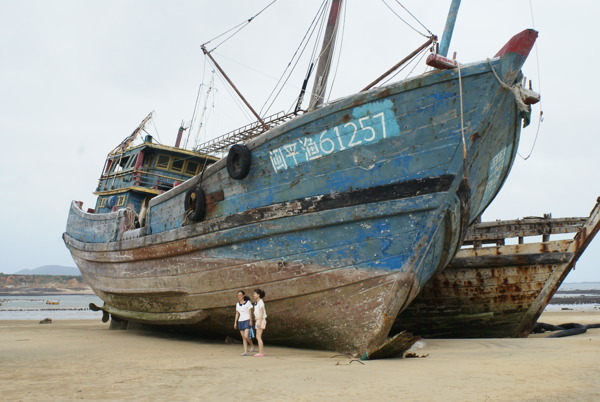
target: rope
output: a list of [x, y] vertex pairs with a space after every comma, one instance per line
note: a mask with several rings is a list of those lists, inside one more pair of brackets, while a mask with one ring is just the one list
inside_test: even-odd
[[[543, 111], [542, 102], [541, 98], [539, 104], [540, 108], [540, 112], [538, 116], [537, 128], [533, 143], [528, 155], [524, 158], [519, 152], [518, 154], [523, 160], [527, 160], [531, 156], [536, 144], [540, 130], [541, 124], [543, 121]], [[536, 40], [535, 47], [536, 63], [538, 78], [538, 90], [541, 94], [541, 79], [539, 58], [537, 42]], [[531, 0], [529, 0], [531, 18], [532, 20], [532, 28], [535, 29], [535, 25]]]
[[[133, 208], [127, 206], [126, 208], [122, 208], [117, 211], [117, 215], [115, 219], [115, 227], [113, 233], [113, 237], [106, 242], [108, 243], [119, 240], [119, 235], [126, 231], [130, 230], [135, 229], [135, 218], [137, 217], [139, 222], [139, 216]], [[122, 226], [124, 231], [120, 232], [121, 226]], [[127, 221], [122, 222], [124, 218]]]
[[187, 148], [190, 136], [193, 130], [195, 119], [195, 118], [197, 111], [202, 88], [204, 85], [205, 76], [206, 70], [206, 57], [202, 59], [204, 59], [203, 68], [202, 79], [200, 84], [198, 88], [197, 95], [192, 115], [189, 128], [184, 144], [184, 149]]
[[[419, 34], [427, 38], [428, 38], [433, 35], [426, 27], [425, 29], [432, 35], [427, 35], [421, 32], [415, 28], [405, 20], [398, 14], [387, 4], [385, 0], [381, 1], [389, 8], [391, 12], [395, 15], [410, 28]], [[404, 8], [400, 3], [397, 4], [399, 4]], [[412, 16], [412, 14], [408, 13]]]
[[494, 75], [500, 84], [502, 88], [509, 90], [514, 96], [515, 101], [519, 110], [523, 112], [528, 112], [529, 108], [523, 101], [524, 95], [522, 91], [522, 84], [518, 83], [512, 86], [510, 86], [501, 80], [494, 68], [489, 58], [487, 60], [489, 64]]
[[237, 29], [236, 31], [217, 45], [209, 52], [211, 52], [223, 44], [238, 33], [240, 31], [251, 22], [259, 15], [267, 9], [278, 0], [274, 0], [253, 16], [223, 33], [202, 44], [204, 46], [234, 30]]
[[466, 145], [464, 125], [463, 95], [462, 80], [461, 72], [460, 63], [457, 62], [458, 71], [459, 91], [460, 109], [461, 131], [462, 140], [463, 148], [463, 163], [463, 169], [466, 169], [467, 148]]
[[395, 0], [397, 4], [399, 4], [408, 14], [412, 16], [415, 21], [417, 21], [429, 34], [428, 38], [429, 37], [433, 36], [434, 34], [422, 23], [405, 7], [397, 0]]
[[[266, 115], [274, 103], [287, 83], [291, 75], [297, 66], [301, 56], [303, 55], [316, 29], [320, 16], [324, 13], [326, 2], [323, 2], [313, 19], [306, 32], [285, 69], [281, 75], [275, 86], [260, 109], [259, 114], [263, 114], [263, 110]], [[287, 77], [284, 79], [287, 72]], [[315, 52], [313, 48], [313, 54]], [[293, 66], [290, 68], [293, 62]], [[281, 83], [283, 79], [283, 85]], [[278, 94], [275, 94], [276, 90]]]

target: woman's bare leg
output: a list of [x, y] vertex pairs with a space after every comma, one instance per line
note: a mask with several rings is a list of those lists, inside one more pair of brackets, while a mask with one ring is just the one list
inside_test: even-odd
[[259, 328], [257, 328], [256, 331], [256, 337], [258, 344], [259, 348], [258, 352], [259, 354], [263, 354], [263, 346], [264, 346], [262, 338], [263, 329]]
[[244, 329], [246, 330], [241, 330], [240, 332], [243, 342], [244, 353], [247, 354], [248, 350], [247, 348], [248, 344], [247, 341], [247, 337], [248, 329]]

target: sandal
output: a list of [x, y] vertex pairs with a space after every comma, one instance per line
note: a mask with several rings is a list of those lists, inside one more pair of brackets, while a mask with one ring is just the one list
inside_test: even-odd
[[264, 357], [265, 355], [261, 353], [257, 353], [259, 354], [256, 354], [252, 357]]
[[243, 353], [243, 354], [240, 355], [242, 356], [251, 356], [247, 353]]

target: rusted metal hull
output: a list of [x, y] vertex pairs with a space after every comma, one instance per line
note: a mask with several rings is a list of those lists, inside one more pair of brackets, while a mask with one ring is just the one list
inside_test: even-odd
[[[205, 334], [232, 335], [236, 290], [266, 289], [269, 325], [265, 338], [276, 343], [366, 354], [376, 351], [386, 340], [395, 319], [429, 279], [449, 262], [463, 238], [468, 223], [481, 213], [499, 191], [513, 163], [520, 132], [521, 115], [516, 106], [513, 93], [501, 86], [493, 71], [509, 84], [519, 80], [520, 68], [526, 57], [519, 50], [489, 61], [467, 65], [459, 71], [436, 72], [343, 99], [277, 127], [245, 143], [253, 155], [249, 175], [241, 181], [228, 177], [225, 159], [213, 164], [201, 175], [151, 200], [144, 228], [127, 231], [127, 212], [91, 215], [72, 204], [64, 240], [86, 281], [105, 302], [104, 310], [127, 320], [159, 324], [192, 325]], [[206, 219], [197, 223], [186, 220], [185, 193], [199, 185], [206, 194]]]
[[493, 225], [509, 227], [506, 237], [545, 236], [555, 233], [577, 232], [573, 239], [536, 242], [532, 243], [461, 249], [447, 267], [427, 284], [419, 295], [405, 311], [400, 314], [394, 326], [396, 331], [408, 330], [425, 337], [458, 338], [479, 338], [526, 337], [564, 279], [600, 228], [600, 204], [597, 204], [588, 218], [579, 218], [579, 225], [576, 218], [546, 219], [513, 221], [508, 225], [501, 221], [475, 225], [468, 231], [467, 240], [471, 243], [491, 240], [489, 233], [499, 233]]

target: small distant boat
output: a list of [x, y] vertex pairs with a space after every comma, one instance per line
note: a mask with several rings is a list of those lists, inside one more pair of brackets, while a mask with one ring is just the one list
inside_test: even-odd
[[[144, 124], [109, 155], [98, 185], [96, 209], [85, 212], [77, 201], [71, 205], [64, 241], [86, 281], [105, 304], [98, 308], [120, 320], [165, 325], [187, 325], [206, 335], [234, 335], [232, 302], [238, 289], [266, 288], [269, 299], [269, 342], [280, 344], [334, 350], [365, 356], [377, 355], [382, 349], [395, 350], [387, 341], [394, 319], [412, 300], [429, 279], [447, 265], [461, 243], [469, 225], [488, 206], [503, 185], [515, 158], [521, 129], [539, 95], [523, 87], [521, 68], [538, 36], [535, 30], [525, 30], [511, 38], [492, 58], [465, 65], [446, 57], [451, 28], [439, 45], [434, 35], [409, 57], [430, 48], [427, 64], [435, 70], [373, 89], [383, 76], [354, 94], [332, 102], [322, 102], [343, 2], [332, 0], [310, 103], [306, 110], [258, 118], [258, 122], [222, 136], [189, 152], [181, 148], [179, 135], [175, 147], [158, 146], [149, 139], [136, 148], [131, 144]], [[456, 7], [451, 8], [447, 26], [454, 24]], [[202, 49], [220, 71], [209, 50]]]
[[[462, 248], [446, 268], [431, 281], [407, 309], [399, 315], [394, 327], [394, 331], [407, 330], [424, 337], [451, 338], [485, 338], [526, 337], [558, 288], [600, 228], [600, 198], [588, 218], [554, 218], [548, 217], [478, 223], [469, 228], [465, 243], [469, 248]], [[574, 238], [550, 240], [550, 235], [575, 233]], [[542, 236], [542, 242], [524, 242], [534, 236]], [[505, 239], [518, 238], [518, 244], [506, 245]]]
[[46, 300], [45, 304], [46, 303], [48, 305], [58, 305], [60, 304], [59, 301], [51, 300]]

